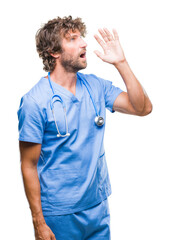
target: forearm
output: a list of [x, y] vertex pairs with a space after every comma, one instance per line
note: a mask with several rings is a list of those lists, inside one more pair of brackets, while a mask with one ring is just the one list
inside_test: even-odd
[[24, 163], [21, 163], [21, 168], [23, 179], [25, 191], [29, 204], [31, 211], [33, 220], [33, 224], [37, 224], [45, 222], [44, 219], [42, 211], [41, 202], [40, 185], [36, 166], [27, 166], [29, 165], [23, 162]]
[[129, 66], [129, 65], [126, 60], [124, 61], [119, 63], [115, 65], [115, 66], [119, 72], [125, 84], [127, 89], [127, 93], [129, 97], [129, 99], [133, 107], [136, 111], [137, 112], [142, 112], [144, 111], [146, 106], [148, 107], [148, 105], [150, 102], [150, 101], [146, 93], [142, 87], [140, 83], [135, 76]]

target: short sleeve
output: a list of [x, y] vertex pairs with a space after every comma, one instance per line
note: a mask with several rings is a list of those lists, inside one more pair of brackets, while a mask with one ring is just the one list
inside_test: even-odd
[[119, 88], [120, 87], [115, 87], [112, 83], [111, 81], [100, 78], [100, 81], [101, 79], [103, 86], [104, 84], [104, 90], [105, 102], [105, 106], [109, 111], [113, 113], [114, 112], [116, 111], [113, 111], [113, 105], [116, 99], [121, 92], [122, 92], [124, 91]]
[[20, 105], [17, 113], [18, 115], [18, 119], [19, 123], [18, 125], [19, 135], [19, 139], [20, 141], [24, 141], [36, 143], [40, 143], [41, 144], [43, 139], [43, 135], [45, 123], [42, 110], [40, 108], [33, 98], [28, 94], [21, 98], [21, 100]]

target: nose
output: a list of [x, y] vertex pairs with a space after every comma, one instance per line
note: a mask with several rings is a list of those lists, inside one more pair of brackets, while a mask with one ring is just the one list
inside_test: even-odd
[[81, 38], [81, 46], [82, 48], [86, 48], [87, 47], [87, 43], [84, 41], [85, 40]]

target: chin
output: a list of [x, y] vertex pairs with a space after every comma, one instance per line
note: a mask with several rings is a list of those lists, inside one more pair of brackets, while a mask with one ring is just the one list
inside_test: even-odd
[[87, 67], [87, 63], [85, 64], [83, 64], [76, 69], [80, 69], [78, 71], [86, 68]]
[[87, 67], [87, 63], [86, 61], [83, 68], [86, 68]]

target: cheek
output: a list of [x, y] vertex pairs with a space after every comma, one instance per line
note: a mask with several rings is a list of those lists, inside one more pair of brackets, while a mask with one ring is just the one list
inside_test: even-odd
[[79, 53], [79, 47], [76, 43], [72, 42], [67, 44], [63, 47], [63, 54], [67, 54], [71, 56], [76, 55], [80, 54]]
[[74, 57], [79, 57], [79, 54], [75, 48], [70, 48], [64, 52], [63, 53], [61, 56], [61, 58], [68, 59], [72, 59]]

